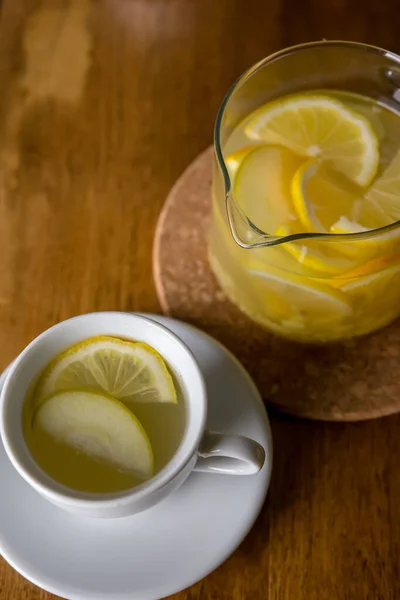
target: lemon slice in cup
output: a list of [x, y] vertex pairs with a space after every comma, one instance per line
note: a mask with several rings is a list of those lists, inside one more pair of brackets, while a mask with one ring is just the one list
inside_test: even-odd
[[46, 397], [61, 391], [78, 389], [103, 392], [127, 404], [134, 402], [177, 402], [176, 392], [172, 378], [161, 355], [145, 343], [127, 341], [109, 336], [97, 336], [83, 341], [69, 348], [55, 357], [41, 375], [34, 392], [33, 403], [34, 409], [38, 408]]
[[284, 97], [265, 105], [254, 112], [245, 127], [246, 135], [253, 140], [260, 140], [268, 144], [277, 144], [285, 147], [304, 157], [314, 158], [331, 170], [336, 171], [358, 185], [365, 187], [369, 185], [376, 174], [379, 160], [378, 140], [370, 123], [365, 117], [348, 108], [341, 102], [326, 95], [301, 94]]

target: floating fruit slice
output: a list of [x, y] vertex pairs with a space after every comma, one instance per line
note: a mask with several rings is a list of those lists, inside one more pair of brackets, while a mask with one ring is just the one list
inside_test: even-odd
[[377, 171], [379, 159], [378, 141], [371, 125], [365, 117], [348, 108], [339, 101], [326, 95], [303, 94], [284, 97], [261, 107], [253, 113], [244, 130], [250, 139], [264, 141], [265, 143], [282, 145], [301, 155], [315, 158], [326, 167], [343, 175], [353, 182], [364, 187], [370, 184]]
[[369, 202], [364, 209], [369, 208], [373, 215], [372, 224], [368, 227], [377, 227], [382, 226], [376, 223], [377, 215], [380, 215], [383, 225], [389, 224], [394, 222], [400, 220], [400, 152], [398, 152], [389, 165], [384, 171], [381, 176], [376, 179], [373, 184], [365, 194], [365, 199]]
[[85, 391], [68, 391], [58, 393], [47, 398], [42, 404], [36, 413], [33, 422], [33, 428], [44, 432], [52, 437], [58, 442], [63, 443], [93, 458], [105, 461], [124, 471], [134, 473], [145, 479], [151, 477], [154, 469], [153, 452], [148, 438], [141, 424], [131, 411], [123, 404], [115, 399], [101, 394]]
[[327, 173], [326, 170], [320, 169], [315, 161], [309, 161], [300, 167], [293, 179], [291, 187], [295, 209], [302, 223], [314, 231], [325, 231], [330, 230], [335, 233], [353, 233], [380, 228], [391, 224], [400, 219], [400, 152], [383, 173], [362, 196], [358, 194], [356, 189], [347, 189], [344, 181], [335, 182], [333, 174]]
[[[331, 226], [330, 232], [340, 234], [356, 233], [375, 229], [389, 225], [400, 218], [400, 152], [383, 173], [366, 192], [363, 198], [358, 199], [353, 208], [353, 220], [343, 216]], [[391, 260], [391, 256], [398, 253], [400, 249], [400, 228], [398, 227], [387, 232], [355, 241], [358, 248], [362, 250], [364, 256], [370, 259], [379, 255], [382, 261], [386, 262]]]
[[263, 289], [262, 300], [266, 308], [266, 314], [282, 324], [289, 330], [299, 330], [303, 329], [309, 332], [326, 331], [327, 327], [341, 324], [343, 320], [351, 315], [352, 310], [344, 295], [341, 291], [330, 287], [322, 282], [298, 275], [277, 270], [270, 266], [266, 269], [264, 265], [261, 269], [251, 269], [251, 274], [257, 278]]
[[[373, 272], [367, 272], [361, 275], [361, 270], [358, 271], [358, 276], [348, 280], [341, 287], [341, 291], [346, 294], [354, 309], [356, 319], [358, 314], [362, 316], [362, 323], [365, 330], [371, 330], [376, 328], [398, 316], [398, 308], [400, 300], [400, 263], [398, 262], [382, 270]], [[352, 275], [356, 275], [355, 271]]]
[[233, 152], [223, 159], [225, 163], [231, 178], [231, 183], [232, 183], [241, 164], [243, 160], [250, 152], [258, 147], [259, 147], [257, 144], [246, 146], [240, 149]]
[[[383, 260], [388, 260], [392, 254], [400, 250], [400, 229], [396, 228], [385, 232], [376, 234], [352, 242], [354, 248], [358, 248], [360, 253], [365, 257], [372, 256], [379, 253]], [[338, 221], [331, 226], [330, 231], [336, 234], [351, 234], [372, 231], [368, 228], [359, 223], [349, 220], [345, 217], [341, 217]]]
[[358, 287], [358, 281], [362, 281], [365, 276], [375, 275], [379, 276], [380, 273], [389, 272], [391, 269], [400, 265], [400, 251], [398, 254], [394, 254], [390, 256], [380, 256], [377, 258], [373, 258], [356, 267], [354, 270], [349, 271], [345, 274], [345, 278], [334, 280], [342, 289], [345, 289], [347, 284], [351, 284], [350, 289], [355, 283]]
[[[391, 221], [366, 198], [358, 197], [343, 185], [339, 187], [331, 176], [313, 162], [309, 162], [300, 167], [292, 181], [292, 193], [294, 207], [301, 223], [308, 231], [339, 234], [351, 234], [369, 231], [371, 227], [380, 227]], [[287, 250], [294, 252], [302, 258], [303, 262], [311, 268], [328, 273], [342, 274], [378, 256], [387, 257], [396, 252], [400, 242], [400, 231], [393, 231], [385, 234], [354, 240], [341, 239], [334, 242], [322, 241], [304, 241], [303, 245], [296, 244], [292, 247], [287, 246]]]
[[71, 347], [54, 358], [41, 376], [36, 387], [34, 395], [34, 405], [36, 409], [46, 397], [59, 391], [77, 389], [102, 391], [126, 403], [137, 402], [168, 402], [177, 403], [177, 398], [174, 383], [162, 357], [148, 344], [131, 342], [108, 336], [99, 336], [87, 339]]
[[301, 223], [308, 231], [317, 232], [328, 232], [331, 225], [339, 220], [342, 215], [351, 214], [357, 196], [354, 190], [346, 189], [344, 181], [341, 186], [326, 170], [320, 167], [316, 161], [306, 161], [296, 172], [291, 183], [291, 190], [295, 211]]
[[364, 334], [384, 326], [390, 322], [398, 316], [398, 309], [400, 301], [400, 263], [381, 271], [367, 274], [365, 276], [349, 281], [341, 287], [354, 307], [354, 319], [352, 329], [353, 335]]
[[[348, 243], [346, 250], [349, 256], [351, 251], [358, 263], [375, 260], [378, 264], [384, 265], [391, 262], [394, 256], [398, 255], [400, 251], [400, 229], [396, 228], [386, 232], [361, 238]], [[370, 228], [365, 227], [357, 222], [351, 221], [345, 217], [341, 217], [337, 222], [332, 225], [330, 231], [336, 234], [350, 234], [371, 231]]]
[[[310, 271], [309, 275], [316, 277], [338, 276], [342, 275], [348, 271], [354, 269], [355, 265], [353, 258], [342, 251], [343, 244], [337, 243], [330, 243], [323, 240], [319, 241], [315, 239], [302, 239], [302, 240], [290, 242], [284, 242], [281, 247], [292, 255], [298, 263]], [[292, 233], [288, 227], [282, 226], [275, 233], [279, 236], [287, 236]]]
[[296, 219], [293, 209], [290, 191], [290, 181], [301, 163], [301, 159], [288, 149], [281, 147], [260, 145], [248, 153], [244, 158], [237, 172], [233, 192], [236, 200], [247, 217], [262, 231], [272, 233], [281, 225]]
[[364, 232], [369, 230], [368, 228], [363, 226], [357, 222], [351, 220], [344, 216], [341, 216], [336, 222], [331, 225], [330, 230], [331, 233], [340, 234], [350, 234]]
[[[395, 276], [400, 275], [400, 261], [395, 264], [391, 264], [385, 268], [381, 268], [385, 265], [380, 265], [381, 269], [377, 271], [379, 264], [369, 269], [364, 266], [349, 274], [349, 276], [341, 289], [346, 292], [369, 288], [370, 292], [373, 292], [373, 296], [378, 291], [378, 287], [386, 287], [386, 284]], [[380, 299], [375, 297], [375, 299]]]

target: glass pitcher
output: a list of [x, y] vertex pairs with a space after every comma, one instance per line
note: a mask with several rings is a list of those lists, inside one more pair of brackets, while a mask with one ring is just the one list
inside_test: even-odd
[[304, 342], [328, 342], [365, 334], [386, 325], [400, 314], [400, 107], [400, 57], [388, 51], [358, 43], [322, 41], [289, 48], [264, 59], [242, 75], [226, 95], [217, 116], [214, 135], [215, 155], [211, 236], [209, 244], [209, 258], [212, 270], [228, 298], [253, 320], [279, 335]]

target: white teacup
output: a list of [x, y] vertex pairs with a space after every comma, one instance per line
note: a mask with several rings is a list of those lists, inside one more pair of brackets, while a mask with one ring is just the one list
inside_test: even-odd
[[[195, 358], [187, 346], [173, 333], [163, 326], [142, 316], [118, 312], [104, 312], [82, 315], [57, 324], [40, 335], [28, 345], [11, 366], [2, 390], [0, 400], [0, 430], [3, 443], [10, 460], [18, 472], [35, 490], [52, 503], [71, 512], [85, 516], [106, 518], [130, 515], [150, 508], [179, 487], [193, 470], [230, 475], [249, 475], [257, 473], [263, 465], [266, 451], [257, 442], [241, 436], [205, 431], [207, 400], [205, 384]], [[179, 448], [168, 464], [151, 479], [131, 489], [116, 493], [92, 494], [73, 490], [52, 479], [36, 464], [24, 440], [22, 428], [22, 408], [30, 383], [55, 355], [67, 347], [89, 337], [99, 335], [111, 335], [148, 343], [162, 355], [182, 387], [186, 414], [186, 426]]]

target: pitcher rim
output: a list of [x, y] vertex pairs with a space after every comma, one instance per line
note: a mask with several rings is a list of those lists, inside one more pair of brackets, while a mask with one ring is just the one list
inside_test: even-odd
[[215, 155], [224, 179], [225, 197], [228, 209], [228, 202], [231, 198], [244, 219], [251, 230], [259, 236], [260, 241], [256, 243], [246, 244], [236, 236], [234, 230], [228, 210], [228, 218], [232, 234], [236, 242], [243, 248], [251, 248], [278, 245], [285, 242], [296, 241], [304, 239], [315, 239], [333, 242], [362, 240], [380, 236], [400, 228], [400, 219], [386, 226], [353, 233], [304, 232], [280, 236], [274, 235], [261, 230], [243, 213], [235, 199], [231, 189], [231, 181], [222, 152], [220, 137], [222, 121], [226, 106], [236, 89], [262, 67], [269, 63], [303, 49], [321, 46], [344, 46], [356, 48], [381, 55], [395, 62], [400, 66], [400, 56], [393, 52], [373, 45], [357, 42], [342, 40], [320, 40], [290, 46], [277, 51], [260, 60], [243, 72], [234, 82], [226, 93], [218, 110], [214, 127], [214, 133], [213, 138]]

